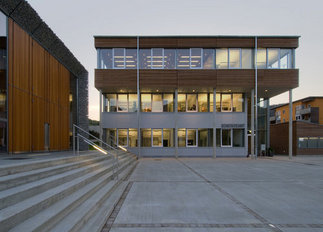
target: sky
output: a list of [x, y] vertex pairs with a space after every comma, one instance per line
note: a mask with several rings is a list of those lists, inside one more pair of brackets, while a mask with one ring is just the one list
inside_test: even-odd
[[[90, 0], [27, 0], [41, 17], [64, 43], [89, 72], [89, 118], [99, 120], [99, 93], [94, 86], [94, 72], [97, 62], [97, 55], [94, 46], [94, 35], [296, 35], [300, 36], [299, 47], [296, 51], [296, 68], [299, 68], [299, 87], [293, 90], [293, 101], [309, 96], [323, 96], [323, 74], [322, 70], [323, 40], [323, 0], [317, 0], [204, 0]], [[288, 102], [288, 92], [270, 99], [272, 104]]]

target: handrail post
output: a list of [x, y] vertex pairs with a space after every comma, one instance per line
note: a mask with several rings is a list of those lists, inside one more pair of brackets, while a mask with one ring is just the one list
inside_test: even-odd
[[79, 156], [79, 135], [77, 135], [77, 152]]
[[76, 152], [75, 149], [75, 127], [73, 123], [73, 154], [74, 156]]

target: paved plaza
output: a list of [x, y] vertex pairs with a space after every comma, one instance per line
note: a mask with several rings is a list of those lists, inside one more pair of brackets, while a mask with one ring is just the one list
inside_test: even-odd
[[129, 183], [123, 195], [108, 222], [112, 227], [110, 231], [115, 232], [180, 232], [184, 231], [205, 232], [260, 232], [275, 231], [298, 232], [314, 232], [323, 231], [323, 156], [296, 157], [289, 161], [287, 157], [261, 158], [254, 160], [247, 158], [183, 158], [179, 159], [165, 158], [149, 158], [141, 159], [137, 167], [129, 179]]

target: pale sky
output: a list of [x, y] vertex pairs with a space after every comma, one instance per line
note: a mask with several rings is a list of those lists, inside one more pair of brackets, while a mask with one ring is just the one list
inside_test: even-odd
[[[93, 35], [297, 35], [301, 36], [299, 43], [299, 47], [296, 51], [296, 67], [300, 69], [299, 76], [299, 87], [293, 91], [293, 99], [295, 100], [309, 96], [323, 95], [323, 74], [322, 70], [323, 40], [323, 0], [317, 0], [215, 0], [96, 0], [27, 0], [41, 17], [65, 44], [89, 72], [89, 118], [94, 119], [99, 119], [99, 95], [94, 86], [94, 70], [96, 66], [97, 59]], [[272, 104], [288, 102], [288, 92], [271, 99]]]

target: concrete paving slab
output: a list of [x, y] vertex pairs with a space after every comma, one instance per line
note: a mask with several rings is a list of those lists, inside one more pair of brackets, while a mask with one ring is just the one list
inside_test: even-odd
[[228, 199], [222, 194], [211, 187], [208, 183], [192, 182], [181, 183], [181, 182], [157, 182], [142, 183], [134, 183], [115, 221], [116, 224], [126, 224], [133, 223], [137, 224], [144, 223], [213, 223], [232, 224], [241, 223], [245, 224], [254, 223], [261, 223], [258, 220]]
[[184, 166], [180, 163], [175, 160], [177, 159], [169, 158], [165, 158], [161, 159], [157, 158], [154, 159], [150, 158], [140, 159], [140, 162], [130, 178], [130, 181], [203, 181], [201, 178], [195, 175], [191, 172]]

